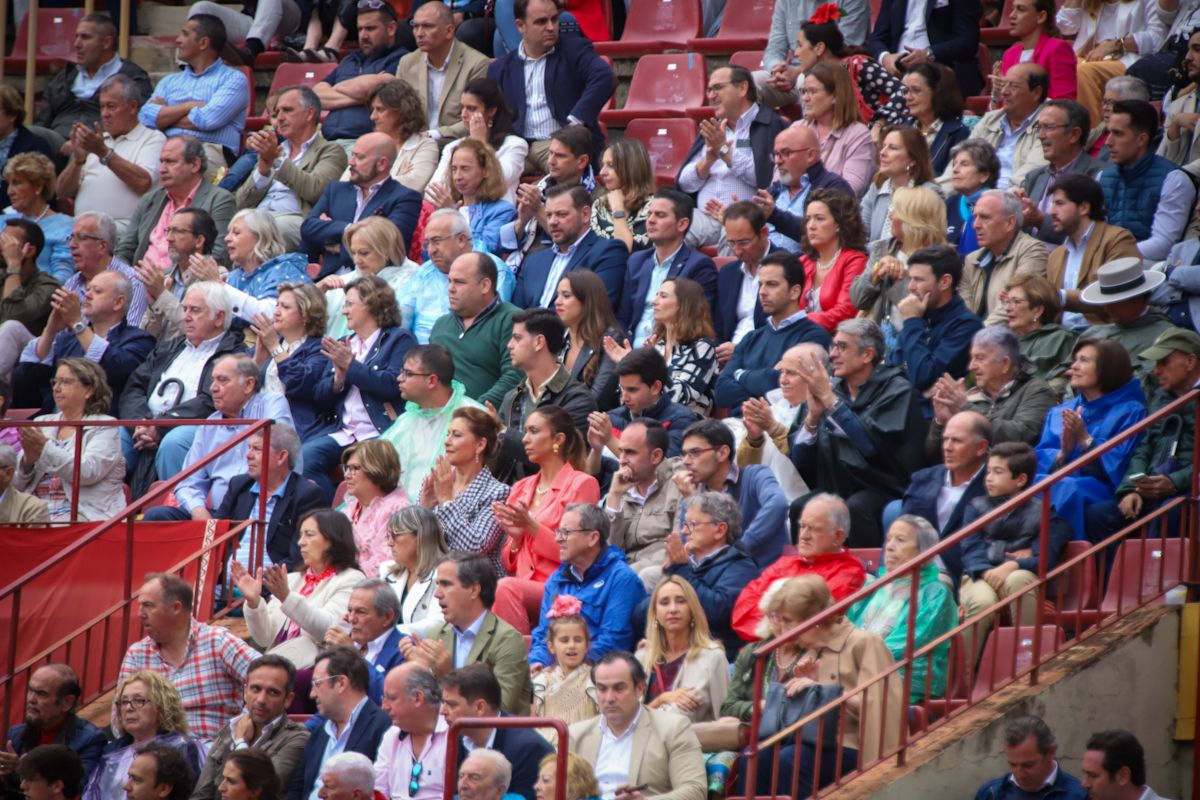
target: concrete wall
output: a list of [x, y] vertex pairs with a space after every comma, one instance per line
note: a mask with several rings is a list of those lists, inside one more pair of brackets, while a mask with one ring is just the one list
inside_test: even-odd
[[[1044, 718], [1055, 731], [1059, 741], [1060, 762], [1067, 771], [1078, 777], [1083, 748], [1090, 733], [1107, 728], [1124, 728], [1135, 734], [1146, 749], [1149, 785], [1163, 798], [1186, 798], [1190, 792], [1191, 743], [1179, 747], [1174, 741], [1180, 615], [1175, 608], [1134, 636], [1128, 638], [1099, 659], [1064, 677], [1029, 699], [1020, 700], [1010, 711], [1011, 715], [1032, 714]], [[909, 800], [920, 797], [972, 798], [981, 783], [1008, 771], [1003, 756], [1004, 717], [998, 717], [976, 732], [948, 745], [939, 756], [878, 788], [869, 795], [880, 800]]]

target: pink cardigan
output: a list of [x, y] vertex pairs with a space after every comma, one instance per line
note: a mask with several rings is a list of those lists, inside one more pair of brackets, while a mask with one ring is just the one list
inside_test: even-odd
[[[832, 131], [821, 149], [822, 162], [828, 171], [842, 176], [860, 199], [865, 194], [876, 171], [876, 153], [869, 129], [863, 123], [854, 123], [844, 128]], [[816, 129], [805, 120], [800, 120], [793, 124], [813, 128], [815, 134]]]
[[[840, 322], [858, 315], [858, 310], [850, 298], [850, 284], [866, 269], [867, 261], [865, 253], [858, 251], [844, 249], [822, 283], [818, 295], [823, 311], [807, 315], [810, 320], [833, 333]], [[812, 286], [817, 269], [815, 260], [805, 255], [800, 258], [805, 272], [806, 286]]]
[[[1077, 57], [1070, 43], [1063, 39], [1049, 36], [1043, 33], [1034, 49], [1033, 61], [1046, 69], [1049, 74], [1049, 99], [1068, 99], [1075, 100], [1077, 96]], [[1002, 56], [1002, 71], [1006, 74], [1010, 67], [1018, 63], [1023, 48], [1019, 42], [1009, 47]]]
[[559, 526], [566, 506], [576, 503], [598, 504], [600, 497], [599, 486], [595, 478], [566, 464], [552, 482], [548, 493], [537, 508], [531, 508], [539, 479], [537, 473], [515, 482], [506, 502], [511, 505], [521, 502], [531, 507], [530, 514], [538, 526], [538, 532], [523, 538], [520, 548], [514, 553], [507, 537], [502, 545], [501, 553], [503, 565], [511, 576], [544, 583], [561, 563], [558, 545], [554, 538], [553, 530]]

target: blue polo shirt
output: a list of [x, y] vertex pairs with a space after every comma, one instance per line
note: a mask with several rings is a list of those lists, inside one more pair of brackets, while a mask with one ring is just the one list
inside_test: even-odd
[[[339, 82], [367, 74], [387, 73], [393, 75], [397, 73], [399, 60], [408, 51], [397, 42], [391, 49], [368, 56], [357, 50], [348, 55], [324, 81], [333, 87]], [[346, 108], [331, 110], [321, 126], [323, 135], [328, 140], [356, 138], [374, 130], [369, 110], [364, 104]]]

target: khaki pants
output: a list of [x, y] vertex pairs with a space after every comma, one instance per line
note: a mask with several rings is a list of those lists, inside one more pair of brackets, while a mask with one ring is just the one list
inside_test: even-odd
[[769, 107], [776, 109], [793, 105], [799, 101], [799, 91], [794, 88], [789, 92], [782, 92], [769, 82], [770, 73], [764, 70], [759, 70], [752, 73], [760, 102]]
[[535, 175], [540, 174], [544, 174], [548, 172], [548, 156], [550, 145], [550, 140], [543, 140], [530, 143], [528, 152], [525, 163], [525, 173]]
[[1125, 66], [1121, 61], [1080, 62], [1077, 67], [1077, 101], [1086, 108], [1089, 113], [1093, 127], [1098, 126], [1103, 119], [1102, 105], [1104, 88], [1110, 78], [1125, 74]]
[[[1018, 569], [1010, 574], [1006, 579], [999, 595], [984, 579], [975, 580], [964, 576], [960, 590], [960, 600], [965, 618], [969, 618], [985, 610], [1003, 598], [1006, 598], [1038, 580], [1036, 574], [1030, 571]], [[1013, 619], [1023, 625], [1034, 625], [1036, 620], [1036, 593], [1031, 593], [1025, 595], [1011, 607]], [[974, 634], [976, 642], [975, 658], [978, 659], [994, 621], [993, 615], [989, 615], [977, 624], [975, 633], [965, 632], [968, 643]]]

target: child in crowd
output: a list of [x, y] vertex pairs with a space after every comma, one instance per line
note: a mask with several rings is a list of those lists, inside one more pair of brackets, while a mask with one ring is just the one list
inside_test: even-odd
[[[586, 621], [582, 615], [582, 603], [578, 598], [568, 595], [560, 595], [555, 598], [547, 615], [550, 619], [547, 641], [547, 645], [556, 662], [554, 666], [548, 666], [533, 676], [533, 715], [561, 719], [568, 724], [592, 718], [600, 713], [586, 658], [591, 643]], [[553, 743], [557, 743], [557, 733], [551, 728], [542, 728], [538, 730]]]

